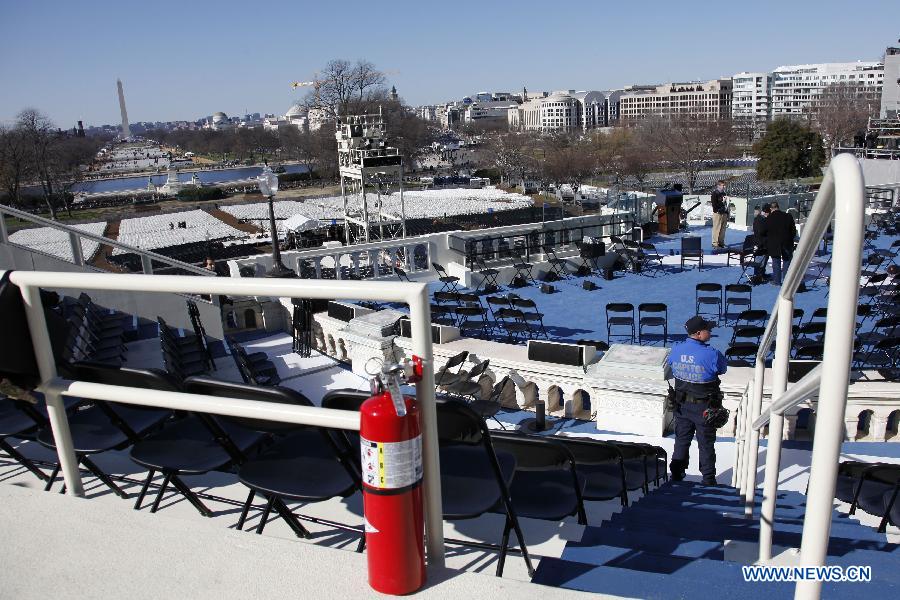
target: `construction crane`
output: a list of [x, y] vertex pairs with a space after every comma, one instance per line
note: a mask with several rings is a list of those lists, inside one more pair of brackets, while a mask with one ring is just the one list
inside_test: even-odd
[[299, 87], [315, 87], [319, 86], [322, 82], [320, 81], [308, 81], [304, 82], [292, 82], [290, 88], [295, 89]]

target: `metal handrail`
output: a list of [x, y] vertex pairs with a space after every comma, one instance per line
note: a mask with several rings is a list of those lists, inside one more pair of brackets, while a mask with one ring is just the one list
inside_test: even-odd
[[359, 415], [315, 407], [303, 407], [233, 398], [219, 397], [63, 380], [58, 377], [40, 295], [40, 288], [153, 292], [222, 294], [234, 296], [260, 296], [321, 299], [366, 299], [409, 304], [412, 335], [412, 352], [421, 358], [425, 366], [422, 379], [416, 385], [416, 394], [419, 401], [422, 428], [426, 541], [429, 566], [444, 567], [443, 527], [438, 439], [428, 286], [423, 283], [325, 281], [271, 279], [209, 278], [204, 277], [98, 273], [71, 273], [28, 271], [13, 271], [9, 280], [20, 288], [41, 380], [39, 388], [45, 395], [48, 415], [66, 488], [70, 495], [83, 496], [84, 492], [62, 395], [74, 395], [82, 398], [120, 402], [318, 426], [351, 429], [359, 429]]
[[[752, 398], [741, 404], [749, 437], [741, 454], [742, 465], [736, 465], [744, 478], [741, 488], [745, 501], [745, 515], [752, 516], [756, 481], [760, 431], [768, 422], [769, 428], [760, 523], [759, 562], [770, 560], [785, 411], [796, 406], [818, 391], [817, 431], [814, 442], [800, 556], [801, 565], [823, 566], [826, 558], [837, 469], [843, 437], [843, 423], [853, 347], [865, 214], [865, 188], [860, 164], [851, 156], [839, 155], [832, 159], [810, 213], [767, 326], [755, 367]], [[833, 220], [834, 234], [828, 316], [822, 364], [787, 391], [787, 375], [792, 334], [793, 298], [822, 238]], [[764, 360], [775, 335], [777, 339], [770, 407], [763, 413], [761, 408], [765, 374]], [[799, 581], [796, 588], [796, 598], [819, 598], [822, 582]]]
[[[11, 241], [6, 232], [5, 220], [2, 215], [8, 214], [17, 218], [59, 230], [78, 237], [87, 239], [141, 256], [145, 272], [148, 264], [152, 265], [151, 261], [158, 261], [170, 266], [182, 269], [196, 275], [208, 276], [216, 276], [214, 273], [200, 267], [161, 255], [147, 250], [143, 250], [99, 235], [93, 234], [59, 222], [48, 219], [5, 205], [0, 204], [0, 228], [3, 232], [0, 236], [0, 242], [18, 245]], [[80, 255], [80, 242], [77, 249], [73, 246], [73, 253], [76, 257]]]

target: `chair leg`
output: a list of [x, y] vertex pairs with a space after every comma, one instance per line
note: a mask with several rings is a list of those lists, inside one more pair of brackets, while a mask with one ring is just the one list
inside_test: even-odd
[[274, 501], [274, 497], [267, 497], [267, 503], [256, 529], [256, 534], [261, 534], [265, 526], [271, 511]]
[[245, 502], [240, 516], [238, 521], [236, 525], [236, 530], [242, 530], [243, 526], [245, 522], [252, 504], [252, 502], [255, 497], [255, 490], [251, 490]]
[[149, 486], [155, 474], [155, 470], [151, 469], [148, 474], [143, 484], [134, 506], [134, 510], [139, 510], [142, 502], [149, 488]]
[[281, 498], [275, 498], [273, 505], [276, 511], [294, 532], [299, 538], [308, 538], [310, 535], [309, 531], [300, 523], [290, 509]]
[[523, 557], [530, 578], [534, 576], [534, 570], [527, 548], [523, 534], [516, 516], [514, 514], [510, 517]]
[[356, 553], [361, 553], [365, 550], [366, 544], [366, 539], [365, 532], [364, 529], [361, 535], [356, 549]]
[[48, 481], [48, 476], [44, 473], [30, 460], [24, 456], [4, 440], [0, 439], [0, 448], [7, 454], [43, 481]]
[[157, 512], [160, 502], [166, 490], [171, 479], [172, 475], [171, 473], [165, 473], [164, 479], [155, 499], [151, 507], [151, 513]]
[[509, 535], [511, 528], [511, 521], [508, 515], [507, 516], [505, 522], [503, 534], [501, 540], [500, 551], [496, 573], [496, 577], [502, 577], [503, 570], [505, 565], [505, 560], [508, 549]]
[[60, 463], [57, 462], [49, 477], [45, 486], [44, 491], [48, 491], [51, 489], [54, 482], [60, 470]]
[[83, 456], [80, 461], [87, 469], [116, 494], [122, 498], [128, 499], [128, 495], [104, 472], [92, 461], [87, 456]]
[[192, 490], [176, 475], [172, 475], [171, 480], [172, 485], [198, 510], [202, 516], [209, 517], [213, 515], [212, 511], [202, 503], [202, 502]]

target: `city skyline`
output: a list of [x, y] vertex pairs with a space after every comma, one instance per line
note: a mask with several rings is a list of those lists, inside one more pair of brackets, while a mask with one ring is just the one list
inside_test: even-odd
[[[885, 46], [897, 44], [900, 4], [883, 0], [861, 0], [850, 14], [835, 18], [837, 1], [813, 3], [758, 2], [749, 10], [690, 1], [675, 7], [584, 7], [571, 22], [539, 3], [520, 2], [515, 7], [481, 6], [478, 13], [438, 11], [429, 19], [421, 5], [397, 3], [399, 15], [368, 14], [365, 3], [344, 3], [344, 13], [329, 7], [304, 7], [302, 11], [287, 3], [273, 3], [259, 16], [230, 1], [187, 6], [166, 2], [126, 7], [127, 27], [118, 27], [123, 5], [99, 2], [75, 5], [51, 1], [34, 6], [5, 3], [0, 10], [0, 80], [5, 82], [0, 104], [0, 123], [9, 123], [22, 108], [33, 107], [45, 112], [60, 128], [69, 128], [81, 119], [87, 127], [120, 122], [114, 81], [120, 77], [128, 92], [128, 110], [133, 122], [195, 120], [220, 110], [232, 116], [255, 112], [281, 114], [304, 96], [303, 90], [291, 91], [289, 82], [308, 79], [332, 58], [367, 59], [386, 73], [408, 105], [440, 103], [479, 91], [607, 89], [629, 85], [727, 77], [742, 71], [765, 71], [786, 64], [879, 60]], [[389, 39], [392, 29], [405, 32], [401, 44]], [[38, 34], [47, 37], [46, 43], [32, 43]]]

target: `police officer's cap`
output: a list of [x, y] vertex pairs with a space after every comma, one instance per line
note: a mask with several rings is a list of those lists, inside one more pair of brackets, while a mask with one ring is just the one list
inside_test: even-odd
[[688, 335], [692, 335], [700, 331], [707, 330], [711, 330], [716, 326], [715, 322], [705, 320], [700, 315], [689, 318], [685, 325]]

